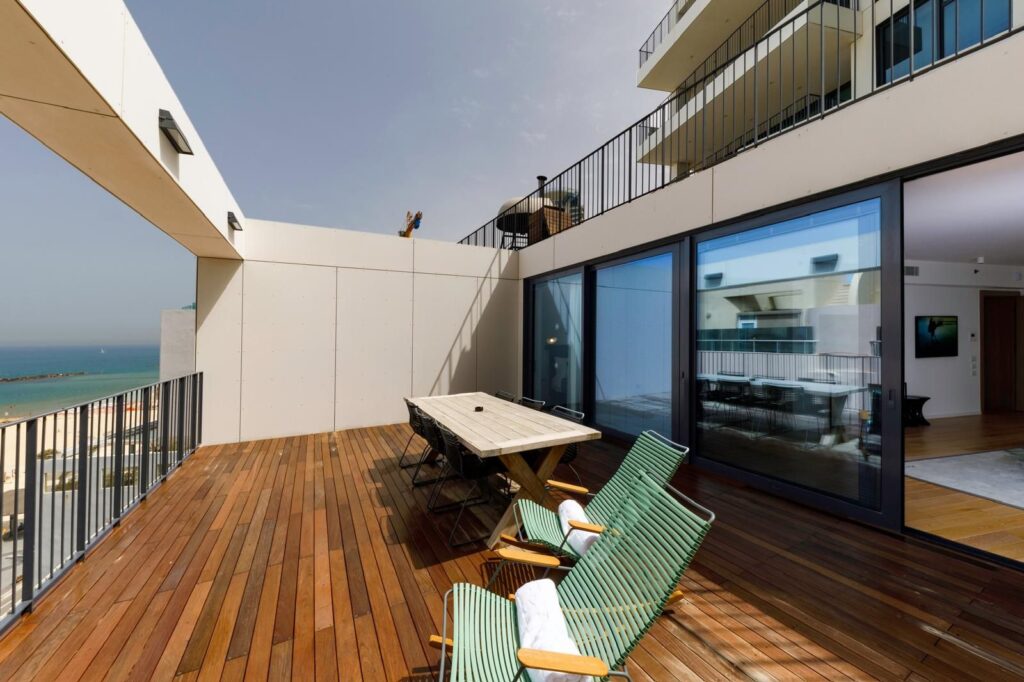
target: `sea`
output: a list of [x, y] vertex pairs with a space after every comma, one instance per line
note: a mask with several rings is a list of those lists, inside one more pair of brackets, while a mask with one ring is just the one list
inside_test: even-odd
[[159, 374], [159, 346], [68, 346], [64, 347], [0, 347], [0, 377], [7, 378], [48, 375], [60, 373], [83, 373], [76, 376], [0, 383], [0, 419], [23, 417], [46, 413], [156, 382]]

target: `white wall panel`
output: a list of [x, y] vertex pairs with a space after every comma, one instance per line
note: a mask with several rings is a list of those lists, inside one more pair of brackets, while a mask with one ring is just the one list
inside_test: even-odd
[[413, 354], [413, 393], [418, 396], [445, 394], [476, 390], [476, 349], [474, 337], [483, 280], [467, 277], [416, 273], [414, 277]]
[[332, 430], [334, 423], [336, 308], [336, 271], [332, 268], [256, 262], [246, 262], [243, 307], [241, 434], [244, 440], [277, 436], [314, 433]]
[[203, 439], [205, 443], [237, 442], [240, 438], [240, 418], [243, 270], [242, 261], [201, 258], [197, 260], [196, 369], [204, 373], [203, 427]]
[[402, 397], [411, 397], [413, 290], [413, 277], [411, 273], [341, 268], [337, 270], [337, 358], [335, 428], [340, 429], [401, 422], [408, 418]]

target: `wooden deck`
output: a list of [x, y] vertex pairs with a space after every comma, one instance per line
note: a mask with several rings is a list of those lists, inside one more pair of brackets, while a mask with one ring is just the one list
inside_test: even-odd
[[[450, 519], [425, 512], [425, 490], [410, 493], [408, 473], [395, 467], [395, 456], [409, 434], [405, 425], [201, 449], [0, 640], [0, 679], [259, 679], [430, 680], [437, 653], [426, 645], [428, 635], [440, 629], [442, 596], [453, 581], [482, 581], [489, 553], [473, 550], [454, 554], [445, 544]], [[676, 482], [718, 513], [720, 517], [683, 584], [688, 597], [659, 619], [628, 664], [634, 680], [819, 679], [1000, 680], [1024, 677], [1024, 574], [956, 556], [915, 541], [885, 535], [684, 468]], [[621, 452], [605, 444], [584, 446], [578, 467], [592, 484], [608, 476]]]

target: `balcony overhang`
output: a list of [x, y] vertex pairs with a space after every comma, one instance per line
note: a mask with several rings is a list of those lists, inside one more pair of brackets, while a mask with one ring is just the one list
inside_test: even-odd
[[764, 0], [697, 0], [678, 16], [668, 34], [640, 67], [638, 75], [638, 86], [642, 88], [671, 92], [725, 42], [741, 24], [763, 4]]
[[[121, 2], [82, 3], [0, 0], [0, 112], [197, 256], [239, 259], [241, 236], [227, 227], [227, 211], [242, 215], [126, 8]], [[159, 109], [169, 109], [194, 149], [194, 156], [181, 156], [159, 130]]]
[[[746, 146], [755, 142], [754, 129], [764, 127], [764, 134], [773, 134], [818, 111], [822, 98], [844, 84], [851, 71], [852, 45], [860, 34], [856, 11], [827, 3], [785, 20], [779, 29], [727, 65], [685, 101], [680, 99], [678, 108], [663, 125], [652, 129], [650, 135], [637, 143], [637, 158], [640, 163], [690, 166], [700, 161], [699, 152], [724, 150], [731, 145]], [[755, 98], [755, 79], [759, 85]]]

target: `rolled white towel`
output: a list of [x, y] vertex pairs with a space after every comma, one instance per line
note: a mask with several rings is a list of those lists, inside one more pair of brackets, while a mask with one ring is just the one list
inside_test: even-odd
[[600, 534], [587, 531], [575, 530], [570, 534], [569, 520], [573, 520], [585, 523], [590, 523], [582, 506], [577, 501], [569, 499], [560, 503], [558, 509], [560, 523], [563, 536], [568, 535], [567, 543], [575, 552], [581, 556], [585, 554], [600, 536]]
[[[521, 648], [534, 649], [565, 654], [580, 655], [579, 649], [569, 634], [566, 622], [559, 603], [557, 591], [554, 583], [550, 578], [528, 582], [515, 592], [515, 603]], [[529, 669], [528, 673], [532, 682], [590, 682], [593, 678], [585, 676], [541, 670]]]

